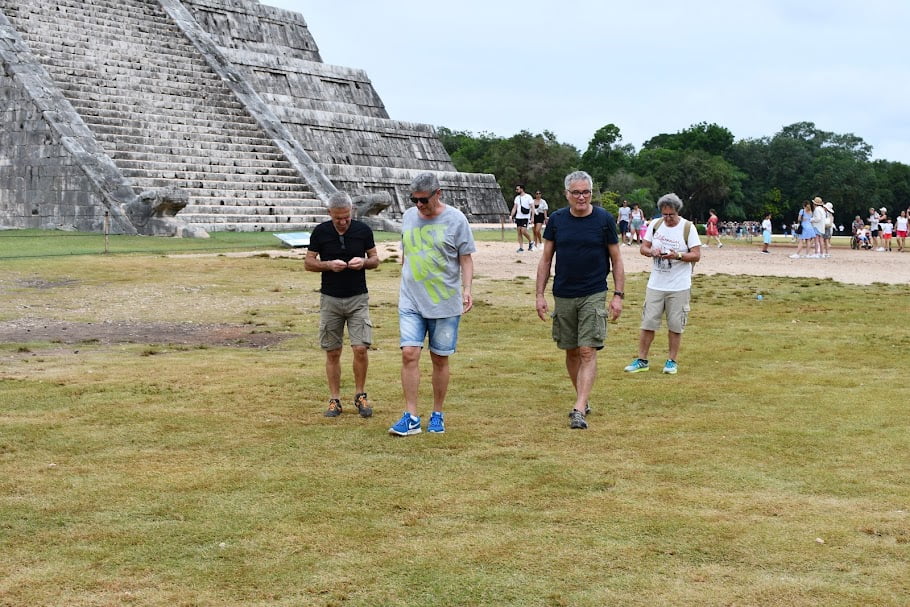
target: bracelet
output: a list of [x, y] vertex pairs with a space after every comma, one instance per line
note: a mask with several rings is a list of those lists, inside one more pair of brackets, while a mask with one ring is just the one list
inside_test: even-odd
[[622, 291], [614, 291], [614, 296], [618, 296], [622, 299], [624, 299], [624, 292]]

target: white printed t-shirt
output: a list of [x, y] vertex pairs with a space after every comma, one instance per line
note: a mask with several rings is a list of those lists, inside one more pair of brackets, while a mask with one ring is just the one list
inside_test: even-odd
[[[691, 279], [695, 263], [676, 260], [654, 258], [647, 287], [659, 291], [683, 291], [691, 288]], [[667, 226], [665, 221], [660, 221], [656, 235], [653, 230], [653, 222], [648, 227], [644, 239], [661, 250], [672, 250], [684, 253], [702, 244], [694, 224], [690, 229], [688, 243], [684, 240], [684, 228], [686, 220], [680, 218], [679, 223], [673, 227]]]

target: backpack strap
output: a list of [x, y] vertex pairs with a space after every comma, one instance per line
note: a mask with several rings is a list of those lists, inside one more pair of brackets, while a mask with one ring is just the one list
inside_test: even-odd
[[[691, 250], [688, 244], [689, 237], [691, 232], [692, 222], [685, 219], [681, 218], [684, 223], [684, 238], [687, 249], [687, 251]], [[662, 217], [655, 220], [652, 224], [652, 235], [658, 229], [663, 222], [663, 218]]]

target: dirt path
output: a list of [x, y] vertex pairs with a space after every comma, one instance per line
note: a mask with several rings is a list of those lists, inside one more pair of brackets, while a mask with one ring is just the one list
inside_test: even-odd
[[[862, 251], [845, 248], [834, 249], [829, 259], [790, 259], [789, 255], [795, 252], [795, 244], [772, 244], [770, 254], [760, 254], [760, 244], [742, 245], [736, 243], [719, 248], [702, 248], [702, 256], [696, 270], [699, 274], [719, 274], [769, 276], [830, 278], [839, 282], [858, 284], [886, 283], [891, 284], [910, 284], [910, 253]], [[534, 277], [540, 254], [536, 251], [517, 253], [515, 241], [503, 242], [477, 242], [478, 250], [474, 257], [476, 275], [494, 278], [508, 278], [520, 275]], [[650, 260], [640, 255], [637, 246], [628, 247], [622, 246], [625, 272], [644, 272], [650, 270]], [[382, 244], [379, 248], [382, 257], [397, 253], [397, 246]]]

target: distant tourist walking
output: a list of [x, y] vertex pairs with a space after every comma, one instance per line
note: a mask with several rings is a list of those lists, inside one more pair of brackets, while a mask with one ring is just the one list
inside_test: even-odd
[[714, 209], [709, 209], [709, 217], [706, 224], [706, 234], [708, 242], [713, 238], [718, 248], [722, 248], [723, 244], [719, 235], [719, 219]]
[[640, 247], [641, 254], [652, 259], [652, 268], [647, 285], [639, 337], [638, 356], [623, 370], [628, 373], [637, 373], [649, 370], [649, 349], [664, 316], [667, 322], [669, 347], [668, 357], [663, 368], [664, 374], [676, 374], [678, 369], [678, 356], [682, 334], [687, 323], [690, 306], [691, 287], [694, 264], [700, 260], [701, 242], [697, 231], [690, 222], [680, 217], [679, 213], [684, 205], [676, 194], [665, 194], [658, 201], [661, 217], [652, 222]]
[[466, 217], [461, 211], [442, 202], [442, 191], [434, 173], [420, 173], [410, 184], [410, 199], [414, 206], [406, 210], [402, 218], [402, 241], [403, 263], [398, 306], [402, 362], [401, 379], [406, 409], [401, 419], [388, 430], [390, 434], [403, 436], [421, 433], [421, 419], [418, 414], [419, 363], [424, 342], [428, 339], [432, 368], [433, 410], [426, 430], [431, 433], [445, 433], [443, 410], [450, 376], [449, 358], [456, 350], [461, 316], [472, 309], [473, 254], [476, 250], [472, 232]]
[[542, 233], [543, 227], [547, 220], [548, 214], [548, 205], [546, 200], [542, 198], [542, 193], [536, 190], [534, 198], [533, 231], [534, 245], [540, 249], [543, 245], [543, 240]]
[[627, 246], [631, 246], [631, 236], [630, 232], [631, 222], [631, 213], [632, 211], [627, 200], [623, 200], [618, 212], [618, 221], [619, 235], [622, 243]]
[[761, 226], [762, 230], [763, 246], [761, 253], [770, 254], [769, 247], [772, 240], [772, 230], [771, 213], [766, 213], [763, 219]]
[[[789, 256], [791, 258], [814, 257], [814, 244], [816, 233], [811, 222], [813, 215], [812, 205], [810, 201], [806, 200], [798, 215], [795, 229], [797, 240], [797, 252]], [[813, 251], [810, 251], [810, 246], [813, 246]], [[799, 252], [804, 250], [804, 254]]]
[[533, 240], [527, 228], [533, 212], [533, 198], [525, 192], [523, 184], [518, 184], [515, 188], [516, 195], [513, 202], [513, 207], [510, 214], [510, 219], [514, 219], [516, 226], [517, 238], [519, 246], [516, 252], [523, 252], [524, 239], [528, 241], [528, 251], [533, 250]]
[[899, 216], [896, 219], [896, 237], [898, 248], [898, 252], [902, 252], [905, 247], [905, 243], [908, 233], [908, 218], [907, 211], [901, 211]]
[[[558, 348], [565, 351], [565, 364], [576, 395], [573, 408], [569, 413], [571, 429], [586, 429], [589, 398], [597, 376], [597, 352], [604, 347], [608, 319], [618, 319], [621, 314], [625, 274], [615, 221], [609, 212], [591, 204], [593, 182], [588, 172], [576, 171], [565, 177], [564, 184], [568, 206], [552, 213], [544, 234], [544, 246], [536, 277], [536, 310], [541, 320], [548, 320], [549, 309], [545, 293], [554, 257], [556, 266], [553, 284], [554, 308], [552, 316], [552, 336]], [[612, 267], [614, 291], [607, 304], [608, 276]]]
[[868, 224], [870, 227], [870, 231], [873, 247], [877, 249], [880, 246], [879, 243], [880, 232], [879, 223], [881, 216], [875, 208], [870, 208], [869, 211]]
[[643, 210], [640, 207], [638, 203], [633, 203], [630, 214], [631, 222], [630, 230], [631, 234], [631, 238], [633, 242], [640, 242], [641, 238], [640, 237], [642, 232], [641, 229], [645, 222], [645, 218]]
[[330, 396], [328, 407], [324, 413], [325, 417], [336, 417], [342, 413], [341, 395], [341, 359], [344, 329], [347, 325], [353, 356], [353, 370], [355, 389], [353, 404], [362, 417], [370, 417], [373, 412], [365, 388], [368, 365], [368, 351], [372, 341], [372, 326], [369, 313], [369, 300], [365, 270], [377, 268], [379, 261], [372, 230], [365, 224], [352, 218], [352, 201], [348, 194], [336, 191], [328, 200], [327, 209], [331, 219], [318, 225], [313, 229], [304, 263], [305, 270], [321, 273], [319, 338], [321, 347], [326, 353], [326, 372]]
[[816, 234], [814, 243], [815, 249], [814, 255], [810, 255], [810, 257], [820, 258], [824, 257], [824, 238], [825, 226], [827, 218], [827, 212], [824, 206], [823, 201], [820, 197], [813, 198], [813, 214], [811, 219], [811, 223]]

